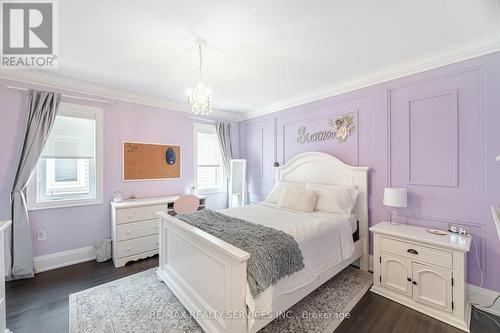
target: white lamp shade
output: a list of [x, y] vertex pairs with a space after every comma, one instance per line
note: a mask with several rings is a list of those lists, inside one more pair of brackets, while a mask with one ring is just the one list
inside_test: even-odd
[[407, 207], [407, 190], [404, 188], [385, 188], [384, 193], [384, 197], [383, 204], [390, 207], [398, 207], [403, 208]]

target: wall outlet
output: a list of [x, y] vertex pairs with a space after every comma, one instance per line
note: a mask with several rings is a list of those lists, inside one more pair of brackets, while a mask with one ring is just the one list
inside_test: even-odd
[[469, 229], [463, 226], [456, 224], [448, 224], [448, 231], [462, 235], [468, 235], [469, 233]]
[[40, 241], [45, 241], [47, 236], [47, 234], [46, 229], [39, 229], [37, 233], [37, 240]]

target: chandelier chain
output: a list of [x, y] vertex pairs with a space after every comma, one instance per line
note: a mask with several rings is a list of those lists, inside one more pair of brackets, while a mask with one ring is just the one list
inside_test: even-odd
[[188, 99], [187, 102], [192, 112], [197, 115], [207, 115], [211, 113], [211, 89], [204, 84], [202, 80], [203, 66], [203, 52], [202, 48], [205, 42], [202, 39], [197, 41], [198, 46], [199, 58], [199, 79], [197, 84], [194, 89], [187, 89], [187, 95]]
[[199, 57], [199, 82], [202, 82], [202, 68], [203, 62], [202, 47], [202, 43], [200, 42], [198, 43]]

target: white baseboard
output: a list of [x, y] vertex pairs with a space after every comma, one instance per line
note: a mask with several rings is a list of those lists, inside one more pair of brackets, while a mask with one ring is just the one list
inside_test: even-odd
[[96, 258], [96, 252], [94, 246], [89, 246], [87, 247], [79, 248], [66, 251], [58, 252], [42, 256], [34, 257], [34, 267], [35, 273], [38, 273], [55, 269], [76, 264], [97, 259]]
[[[482, 305], [488, 305], [492, 304], [492, 303], [499, 293], [495, 291], [484, 288], [467, 283], [466, 286], [468, 299], [469, 303], [474, 303]], [[489, 308], [479, 308], [484, 311], [488, 312], [497, 316], [500, 316], [500, 299], [493, 307]], [[369, 255], [369, 270], [373, 272], [373, 255]]]
[[[471, 303], [476, 303], [485, 306], [491, 305], [496, 297], [498, 296], [498, 292], [477, 286], [469, 284], [467, 284], [467, 288], [468, 300]], [[498, 300], [494, 306], [490, 308], [482, 308], [479, 306], [475, 306], [483, 311], [488, 312], [497, 316], [500, 316], [500, 300]]]

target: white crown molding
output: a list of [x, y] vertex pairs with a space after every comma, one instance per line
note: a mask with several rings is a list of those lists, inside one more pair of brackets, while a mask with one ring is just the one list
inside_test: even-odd
[[[56, 75], [45, 71], [25, 70], [0, 70], [0, 79], [8, 80], [30, 85], [36, 85], [65, 92], [87, 95], [115, 101], [120, 101], [155, 107], [172, 111], [191, 113], [187, 107], [186, 104], [153, 97], [124, 90], [103, 86], [93, 83], [85, 82]], [[238, 113], [224, 110], [213, 110], [211, 115], [206, 119], [218, 119], [232, 121], [238, 121], [242, 120], [242, 115]]]
[[[484, 55], [500, 51], [500, 3], [495, 14], [499, 17], [496, 32], [482, 37], [388, 66], [371, 72], [351, 78], [328, 87], [322, 88], [294, 98], [275, 103], [257, 110], [244, 113], [235, 112], [224, 110], [214, 110], [208, 119], [218, 119], [236, 122], [261, 116], [345, 93], [411, 75]], [[88, 95], [115, 101], [122, 101], [181, 112], [190, 113], [185, 104], [146, 95], [63, 77], [47, 72], [27, 70], [0, 70], [0, 79], [4, 79], [19, 82], [30, 85], [37, 85], [72, 93]]]
[[316, 101], [385, 82], [407, 76], [466, 60], [492, 53], [500, 51], [500, 34], [490, 34], [470, 41], [459, 44], [398, 63], [358, 76], [351, 78], [328, 87], [316, 90], [304, 95], [276, 103], [252, 112], [248, 112], [243, 115], [244, 119], [250, 119], [293, 107]]

